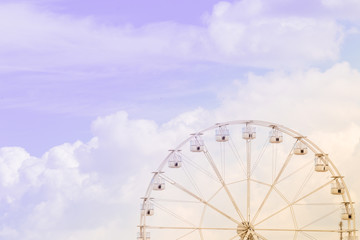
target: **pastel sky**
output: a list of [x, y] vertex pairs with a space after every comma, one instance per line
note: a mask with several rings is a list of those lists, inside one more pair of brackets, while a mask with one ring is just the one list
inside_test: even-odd
[[252, 0], [230, 1], [202, 0], [193, 1], [145, 0], [124, 1], [120, 0], [0, 0], [0, 230], [0, 239], [48, 240], [135, 239], [139, 200], [147, 186], [150, 175], [171, 148], [190, 133], [220, 121], [239, 119], [259, 119], [276, 122], [293, 128], [310, 137], [333, 156], [351, 189], [355, 202], [359, 202], [360, 184], [357, 177], [360, 167], [360, 0]]

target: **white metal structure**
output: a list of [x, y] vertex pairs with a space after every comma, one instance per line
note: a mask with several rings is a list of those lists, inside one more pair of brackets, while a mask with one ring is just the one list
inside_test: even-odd
[[182, 165], [182, 159], [181, 155], [179, 151], [169, 150], [172, 152], [171, 156], [168, 160], [168, 167], [171, 168], [180, 168]]
[[193, 136], [190, 141], [190, 150], [193, 152], [202, 152], [204, 149], [204, 142], [201, 137], [202, 134], [192, 134]]
[[215, 135], [216, 141], [221, 142], [225, 142], [229, 141], [229, 130], [225, 127], [227, 126], [221, 125], [216, 129], [216, 133]]
[[140, 211], [141, 209], [141, 214], [143, 215], [150, 216], [154, 215], [154, 208], [152, 203], [148, 202], [147, 202], [143, 204], [141, 204]]
[[[343, 177], [327, 154], [308, 138], [293, 130], [281, 125], [257, 120], [240, 120], [217, 124], [192, 135], [171, 151], [155, 172], [143, 199], [140, 217], [138, 240], [150, 240], [149, 232], [151, 232], [151, 240], [230, 240], [236, 239], [247, 240], [300, 240], [357, 239], [354, 205]], [[181, 163], [175, 166], [175, 162]]]
[[300, 141], [298, 141], [295, 146], [294, 150], [294, 154], [297, 155], [304, 155], [308, 153], [308, 151], [306, 145], [304, 144]]

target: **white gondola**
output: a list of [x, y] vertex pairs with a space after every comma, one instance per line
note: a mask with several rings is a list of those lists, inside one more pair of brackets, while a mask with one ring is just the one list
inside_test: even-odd
[[352, 213], [348, 213], [346, 210], [342, 212], [341, 217], [342, 220], [352, 220], [353, 217]]
[[219, 128], [215, 130], [216, 134], [215, 133], [216, 137], [216, 141], [219, 142], [225, 142], [229, 140], [229, 130], [225, 127], [227, 126], [219, 126]]
[[272, 143], [281, 143], [283, 140], [283, 136], [282, 132], [281, 132], [278, 130], [274, 128], [270, 131], [269, 136], [269, 142]]
[[332, 183], [331, 186], [331, 194], [336, 195], [340, 195], [344, 194], [345, 190], [345, 189], [342, 183], [341, 183], [337, 181], [336, 181]]
[[149, 203], [147, 202], [141, 205], [141, 214], [144, 215], [149, 216], [153, 216], [154, 214], [154, 207], [152, 203]]
[[354, 216], [353, 215], [352, 211], [349, 205], [350, 205], [350, 202], [344, 202], [344, 205], [342, 205], [341, 210], [341, 219], [344, 220], [352, 220]]
[[247, 126], [242, 129], [242, 138], [247, 140], [251, 139], [255, 139], [256, 137], [256, 129], [255, 127]]
[[329, 170], [329, 166], [328, 161], [325, 155], [323, 154], [316, 154], [315, 157], [315, 171], [320, 172], [325, 172]]
[[172, 155], [170, 157], [168, 161], [168, 167], [171, 168], [180, 168], [182, 165], [182, 158], [180, 154], [179, 155], [179, 151], [175, 152], [175, 150]]
[[200, 152], [204, 151], [204, 142], [201, 138], [201, 137], [197, 135], [198, 136], [194, 136], [194, 137], [190, 142], [190, 148], [191, 152]]
[[155, 178], [153, 184], [153, 190], [160, 191], [164, 190], [165, 188], [165, 180], [158, 176], [158, 177]]
[[308, 151], [307, 146], [302, 143], [303, 142], [298, 141], [295, 146], [294, 150], [294, 154], [297, 155], [303, 155], [307, 154]]
[[141, 233], [143, 232], [138, 232], [137, 236], [137, 240], [150, 240], [150, 232], [146, 232], [146, 234]]

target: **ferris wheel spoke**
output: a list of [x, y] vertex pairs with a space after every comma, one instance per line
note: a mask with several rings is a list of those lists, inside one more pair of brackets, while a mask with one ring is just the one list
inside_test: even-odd
[[246, 141], [246, 148], [247, 166], [247, 172], [246, 176], [247, 180], [247, 209], [246, 211], [247, 215], [246, 215], [248, 223], [250, 220], [250, 214], [251, 207], [250, 209], [251, 194], [250, 196], [251, 192], [250, 186], [251, 184], [250, 178], [251, 176], [251, 140], [249, 139], [247, 140]]
[[286, 228], [288, 229], [274, 228], [256, 228], [255, 231], [261, 231], [284, 232], [311, 232], [328, 233], [337, 233], [341, 232], [340, 230], [328, 229], [294, 229]]
[[[293, 155], [293, 147], [287, 157], [284, 163], [277, 176], [271, 185], [271, 186], [261, 204], [256, 213], [251, 221], [252, 225], [255, 222], [265, 204], [274, 188], [284, 171], [291, 159]], [[294, 145], [295, 147], [295, 144]]]
[[310, 168], [309, 171], [300, 187], [295, 195], [293, 199], [293, 201], [299, 197], [301, 193], [304, 189], [307, 184], [313, 175], [314, 172], [312, 168]]
[[204, 240], [203, 232], [200, 230], [198, 231], [200, 239], [203, 240]]
[[269, 138], [266, 138], [265, 143], [264, 143], [262, 148], [252, 168], [251, 167], [250, 175], [252, 175], [260, 162], [260, 161], [262, 158], [264, 154], [267, 149], [268, 145], [270, 144], [269, 142]]
[[279, 183], [285, 180], [294, 175], [300, 171], [308, 166], [312, 161], [311, 159], [310, 161], [309, 161], [303, 165], [299, 168], [294, 171], [288, 175], [279, 180], [278, 183]]
[[274, 213], [263, 219], [255, 224], [253, 225], [255, 226], [260, 224], [264, 222], [278, 214], [282, 212], [293, 205], [302, 200], [305, 199], [310, 196], [327, 186], [333, 181], [330, 181], [308, 193], [302, 197], [296, 200]]
[[246, 169], [240, 155], [235, 143], [233, 141], [231, 137], [231, 135], [229, 139], [229, 144], [230, 148], [232, 151], [236, 159], [238, 164], [242, 170], [243, 172], [245, 176], [246, 174]]
[[303, 229], [311, 225], [312, 225], [317, 222], [322, 220], [338, 211], [340, 209], [336, 209], [322, 216], [307, 224], [300, 228], [301, 229]]
[[198, 229], [193, 229], [195, 230], [192, 230], [189, 232], [185, 234], [184, 234], [181, 236], [177, 238], [176, 239], [176, 240], [180, 240], [189, 235], [196, 231]]
[[272, 147], [272, 180], [273, 182], [276, 174], [277, 168], [276, 169], [277, 165], [277, 154], [278, 156], [277, 144], [273, 144]]
[[186, 193], [199, 201], [217, 212], [230, 220], [235, 223], [239, 224], [241, 223], [237, 220], [228, 215], [211, 204], [210, 203], [194, 193], [193, 193], [187, 189], [170, 178], [163, 174], [161, 174], [162, 178], [166, 181], [174, 186], [180, 190]]
[[251, 177], [250, 181], [263, 185], [270, 187], [271, 187], [271, 184], [266, 183], [255, 179], [253, 179]]
[[310, 205], [314, 206], [318, 205], [322, 206], [329, 205], [339, 205], [339, 203], [331, 203], [326, 202], [322, 203], [297, 203], [293, 205], [305, 205], [312, 206]]
[[293, 240], [296, 240], [298, 236], [299, 232], [295, 232], [294, 235], [294, 236]]
[[284, 194], [276, 187], [274, 187], [274, 191], [284, 200], [284, 203], [285, 201], [288, 205], [292, 203], [284, 196]]
[[233, 231], [237, 230], [237, 228], [231, 227], [227, 228], [221, 227], [223, 228], [215, 227], [216, 228], [208, 227], [191, 227], [173, 226], [152, 226], [146, 225], [143, 227], [146, 227], [148, 229], [160, 229], [177, 230], [194, 230], [192, 231], [201, 230], [207, 230], [212, 231], [210, 230], [223, 231]]
[[200, 171], [204, 174], [208, 176], [211, 179], [217, 182], [219, 182], [219, 180], [214, 176], [213, 175], [213, 174], [209, 172], [199, 165], [197, 164], [188, 157], [186, 155], [182, 154], [182, 155], [184, 158], [184, 162], [188, 163], [190, 165], [196, 169]]
[[192, 176], [190, 172], [187, 168], [185, 164], [183, 168], [182, 168], [185, 174], [189, 180], [191, 184], [192, 184], [194, 188], [201, 197], [203, 198], [203, 196], [200, 189], [196, 183], [196, 182]]
[[213, 160], [213, 159], [210, 154], [207, 150], [204, 150], [204, 153], [206, 157], [213, 169], [218, 178], [227, 194], [227, 195], [232, 203], [232, 204], [234, 207], [239, 216], [242, 220], [243, 221], [245, 221], [245, 219], [239, 208], [236, 203], [232, 195], [220, 173]]
[[226, 177], [226, 173], [225, 166], [226, 168], [225, 156], [224, 145], [221, 141], [219, 145], [220, 151], [220, 167], [221, 173], [223, 177], [223, 178], [225, 182]]
[[304, 199], [305, 199], [310, 196], [317, 192], [325, 187], [329, 185], [334, 181], [331, 180], [329, 181], [317, 188], [311, 191], [295, 201], [293, 201], [292, 205], [293, 205]]
[[176, 218], [184, 223], [188, 224], [189, 225], [194, 226], [196, 225], [191, 222], [180, 216], [167, 208], [166, 208], [160, 204], [155, 201], [152, 201], [152, 202], [156, 207], [172, 216], [175, 218]]
[[309, 234], [304, 232], [300, 232], [301, 234], [308, 238], [312, 240], [316, 240], [318, 239], [314, 237]]
[[182, 200], [170, 199], [160, 198], [156, 198], [156, 200], [154, 199], [151, 201], [162, 202], [171, 202], [186, 203], [190, 203], [199, 204], [199, 201], [194, 201]]
[[277, 187], [274, 187], [274, 189], [278, 194], [290, 207], [289, 206], [291, 214], [293, 223], [295, 228], [297, 229], [298, 227], [297, 219], [296, 218], [293, 205], [291, 205], [290, 204], [290, 202], [284, 195]]
[[265, 240], [269, 240], [262, 235], [257, 232], [253, 234], [257, 235], [260, 239]]

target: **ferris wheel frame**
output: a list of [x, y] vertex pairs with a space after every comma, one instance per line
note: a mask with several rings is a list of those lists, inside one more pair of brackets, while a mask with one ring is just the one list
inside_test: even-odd
[[[312, 141], [305, 136], [292, 129], [276, 123], [256, 120], [238, 120], [226, 122], [216, 124], [193, 134], [182, 142], [168, 154], [154, 173], [146, 192], [142, 199], [139, 229], [138, 240], [150, 240], [149, 229], [172, 229], [171, 227], [161, 226], [154, 227], [146, 225], [146, 218], [154, 215], [153, 209], [148, 209], [149, 201], [154, 190], [165, 190], [165, 183], [173, 185], [196, 200], [232, 221], [238, 225], [236, 228], [227, 229], [223, 228], [210, 228], [213, 230], [233, 230], [237, 232], [233, 239], [239, 237], [242, 239], [268, 239], [256, 231], [262, 230], [265, 231], [293, 231], [297, 233], [332, 231], [339, 233], [342, 239], [344, 233], [346, 240], [357, 240], [356, 231], [355, 208], [348, 189], [343, 177], [334, 163], [324, 151]], [[181, 167], [181, 162], [169, 164], [169, 162], [176, 152], [181, 150], [186, 144], [195, 139], [195, 141], [202, 141], [201, 136], [208, 131], [231, 125], [239, 125], [247, 127], [259, 126], [275, 130], [293, 138], [314, 153], [315, 157], [319, 157], [321, 161], [326, 161], [326, 165], [320, 164], [325, 169], [315, 169], [320, 172], [328, 171], [333, 179], [326, 184], [335, 183], [342, 186], [339, 192], [331, 192], [335, 195], [341, 195], [345, 209], [349, 218], [344, 217], [347, 223], [347, 229], [333, 230], [309, 229], [261, 229], [254, 227], [254, 223], [258, 215], [274, 188], [278, 182], [282, 172], [286, 167], [288, 161], [292, 158], [288, 157], [276, 177], [269, 186], [269, 189], [258, 210], [252, 218], [250, 217], [251, 193], [251, 167], [252, 161], [250, 153], [251, 151], [251, 141], [256, 137], [249, 134], [243, 137], [246, 141], [246, 149], [247, 153], [246, 166], [246, 185], [247, 197], [246, 204], [247, 208], [245, 214], [239, 209], [228, 188], [228, 183], [225, 182], [218, 168], [209, 154], [206, 148], [200, 148], [204, 145], [199, 144], [198, 148], [192, 150], [204, 153], [215, 174], [231, 202], [240, 219], [235, 219], [223, 212], [215, 206], [211, 204], [208, 199], [204, 199], [177, 183], [169, 177], [163, 174], [165, 166], [176, 168]], [[206, 227], [193, 226], [195, 227], [178, 227], [178, 229], [191, 230], [206, 230]], [[154, 189], [154, 183], [159, 179], [162, 181], [156, 184], [158, 189]], [[277, 138], [272, 140], [280, 142], [283, 139]], [[218, 141], [227, 141], [224, 136]], [[291, 203], [294, 204], [304, 198], [303, 198]], [[278, 214], [283, 208], [273, 214]], [[204, 240], [201, 235], [200, 240]], [[308, 195], [312, 195], [311, 191]], [[314, 192], [320, 189], [315, 189]]]

